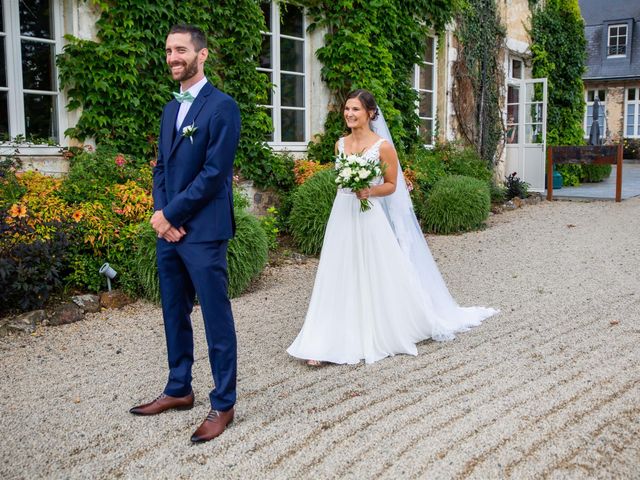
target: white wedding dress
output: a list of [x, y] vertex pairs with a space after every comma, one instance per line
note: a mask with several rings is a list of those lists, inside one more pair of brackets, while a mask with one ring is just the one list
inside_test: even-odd
[[[367, 364], [395, 354], [417, 354], [416, 343], [426, 339], [447, 340], [453, 338], [455, 333], [479, 324], [484, 319], [494, 314], [496, 310], [480, 307], [460, 308], [451, 297], [421, 234], [423, 245], [419, 245], [419, 241], [404, 242], [404, 251], [388, 216], [388, 208], [383, 197], [371, 197], [372, 209], [360, 212], [360, 202], [349, 189], [339, 189], [327, 225], [318, 268], [309, 307], [302, 329], [287, 351], [290, 355], [302, 359], [310, 359], [340, 364], [354, 364], [364, 359]], [[366, 158], [379, 160], [379, 147], [385, 140], [381, 138], [363, 154]], [[408, 250], [417, 248], [421, 257], [422, 267], [426, 272], [417, 271]], [[344, 138], [339, 139], [339, 151], [344, 153]], [[404, 182], [401, 170], [398, 177]]]

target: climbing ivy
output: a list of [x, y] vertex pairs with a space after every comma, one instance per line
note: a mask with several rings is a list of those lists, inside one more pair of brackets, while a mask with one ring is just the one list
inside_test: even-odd
[[533, 60], [533, 76], [537, 78], [544, 77], [548, 78], [547, 141], [548, 145], [578, 145], [583, 143], [583, 118], [585, 106], [582, 76], [585, 71], [586, 57], [586, 41], [584, 33], [584, 23], [580, 13], [578, 0], [548, 0], [533, 10], [531, 31]]
[[406, 149], [419, 143], [417, 132], [418, 120], [415, 110], [417, 95], [413, 87], [413, 69], [415, 64], [421, 62], [427, 36], [431, 33], [443, 31], [446, 24], [460, 8], [461, 0], [311, 0], [297, 3], [307, 6], [307, 12], [314, 20], [308, 29], [327, 28], [323, 46], [317, 50], [316, 55], [323, 65], [321, 75], [331, 93], [333, 103], [325, 124], [325, 132], [309, 144], [309, 157], [328, 162], [332, 158], [335, 140], [344, 130], [341, 107], [347, 93], [355, 88], [365, 88], [373, 93], [385, 116], [397, 148]]
[[456, 35], [458, 42], [458, 58], [453, 67], [454, 85], [452, 96], [460, 132], [469, 143], [473, 145], [482, 159], [492, 166], [498, 159], [497, 149], [503, 137], [503, 130], [501, 111], [501, 98], [504, 80], [504, 73], [501, 66], [506, 30], [500, 21], [495, 0], [469, 0], [466, 8], [458, 15]]
[[98, 41], [83, 40], [70, 36], [65, 37], [68, 43], [58, 59], [61, 86], [68, 89], [69, 109], [83, 108], [77, 125], [65, 133], [81, 140], [91, 136], [99, 143], [115, 145], [119, 150], [143, 157], [154, 157], [162, 106], [169, 100], [176, 85], [170, 77], [165, 63], [164, 42], [171, 25], [178, 23], [192, 23], [204, 29], [208, 35], [210, 56], [204, 71], [211, 82], [236, 99], [240, 108], [243, 126], [237, 160], [237, 165], [245, 175], [259, 177], [269, 168], [271, 152], [262, 142], [271, 128], [270, 117], [257, 105], [265, 103], [269, 86], [266, 79], [255, 68], [261, 45], [260, 31], [265, 29], [264, 18], [258, 2], [254, 0], [166, 0], [162, 2], [150, 2], [146, 0], [93, 1], [102, 13], [97, 23]]

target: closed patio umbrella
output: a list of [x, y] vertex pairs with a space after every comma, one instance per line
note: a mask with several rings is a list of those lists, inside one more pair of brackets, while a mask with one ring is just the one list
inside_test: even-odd
[[595, 98], [593, 106], [593, 120], [590, 131], [589, 138], [589, 145], [601, 145], [601, 140], [599, 122], [599, 113], [600, 107], [598, 98]]

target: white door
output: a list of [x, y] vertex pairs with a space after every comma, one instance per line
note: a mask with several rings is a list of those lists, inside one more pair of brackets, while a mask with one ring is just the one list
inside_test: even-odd
[[510, 81], [507, 86], [507, 124], [506, 147], [506, 163], [505, 174], [509, 175], [517, 171], [517, 177], [530, 184], [530, 191], [543, 192], [545, 188], [545, 160], [547, 104], [547, 78]]

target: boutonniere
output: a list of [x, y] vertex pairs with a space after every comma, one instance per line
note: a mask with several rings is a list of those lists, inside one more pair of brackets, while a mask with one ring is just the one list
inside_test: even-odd
[[189, 139], [193, 145], [193, 137], [198, 128], [199, 127], [195, 126], [195, 122], [194, 121], [191, 125], [185, 126], [182, 130], [182, 136]]

